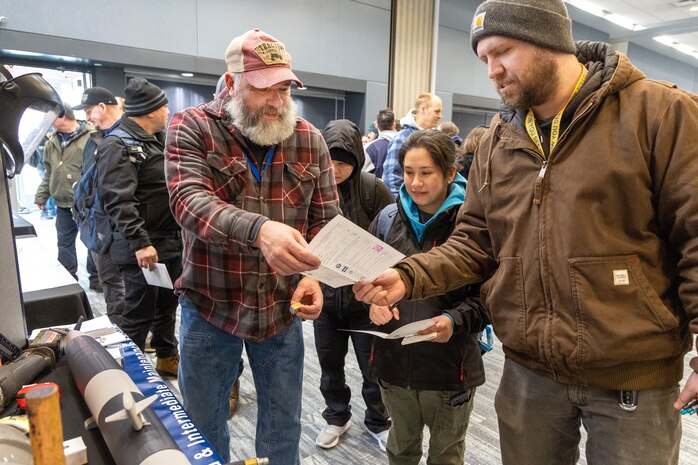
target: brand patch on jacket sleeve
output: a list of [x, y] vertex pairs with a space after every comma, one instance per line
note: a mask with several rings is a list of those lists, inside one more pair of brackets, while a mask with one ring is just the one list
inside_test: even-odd
[[486, 13], [487, 12], [481, 12], [474, 17], [473, 20], [471, 28], [471, 32], [474, 33], [478, 32], [484, 29], [484, 24]]
[[613, 270], [613, 274], [614, 284], [615, 286], [624, 285], [628, 285], [630, 284], [628, 270], [624, 269], [622, 270]]

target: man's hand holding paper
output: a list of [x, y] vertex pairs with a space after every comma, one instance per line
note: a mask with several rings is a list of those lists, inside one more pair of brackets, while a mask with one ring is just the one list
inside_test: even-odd
[[351, 285], [359, 281], [369, 281], [375, 278], [382, 270], [386, 270], [402, 259], [404, 255], [378, 239], [342, 216], [337, 216], [320, 231], [309, 245], [310, 252], [320, 259], [321, 265], [317, 270], [309, 271], [305, 273], [332, 287]]
[[297, 230], [279, 222], [267, 220], [261, 226], [254, 245], [260, 249], [270, 267], [279, 274], [283, 276], [292, 275], [301, 272], [316, 269], [320, 264], [320, 260], [309, 251], [307, 242]]

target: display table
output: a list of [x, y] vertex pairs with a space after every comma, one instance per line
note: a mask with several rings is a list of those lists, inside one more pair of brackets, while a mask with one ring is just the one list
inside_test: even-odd
[[30, 333], [33, 329], [76, 322], [80, 315], [90, 320], [93, 316], [92, 310], [84, 290], [58, 261], [49, 255], [36, 237], [24, 237], [15, 239], [27, 329]]
[[36, 237], [36, 231], [33, 225], [29, 222], [16, 213], [17, 212], [12, 211], [12, 215], [13, 233], [14, 237]]

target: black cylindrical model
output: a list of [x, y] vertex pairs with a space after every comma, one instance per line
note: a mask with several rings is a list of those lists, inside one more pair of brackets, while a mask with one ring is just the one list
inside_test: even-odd
[[70, 369], [76, 384], [87, 404], [117, 465], [138, 465], [146, 463], [150, 465], [190, 465], [189, 461], [176, 444], [155, 413], [148, 407], [142, 413], [145, 426], [137, 430], [129, 419], [108, 422], [104, 420], [109, 416], [125, 410], [126, 398], [131, 399], [137, 403], [143, 400], [144, 396], [128, 375], [102, 346], [91, 337], [71, 330], [64, 347]]

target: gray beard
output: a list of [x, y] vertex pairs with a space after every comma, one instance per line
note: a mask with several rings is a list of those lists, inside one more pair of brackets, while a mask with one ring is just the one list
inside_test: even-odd
[[236, 92], [232, 92], [228, 101], [223, 105], [226, 112], [231, 118], [234, 124], [247, 139], [260, 146], [268, 146], [275, 145], [287, 139], [293, 134], [296, 124], [296, 109], [295, 102], [290, 98], [287, 105], [278, 110], [280, 118], [277, 120], [265, 120], [263, 117], [263, 110], [255, 111], [245, 105], [240, 95]]

